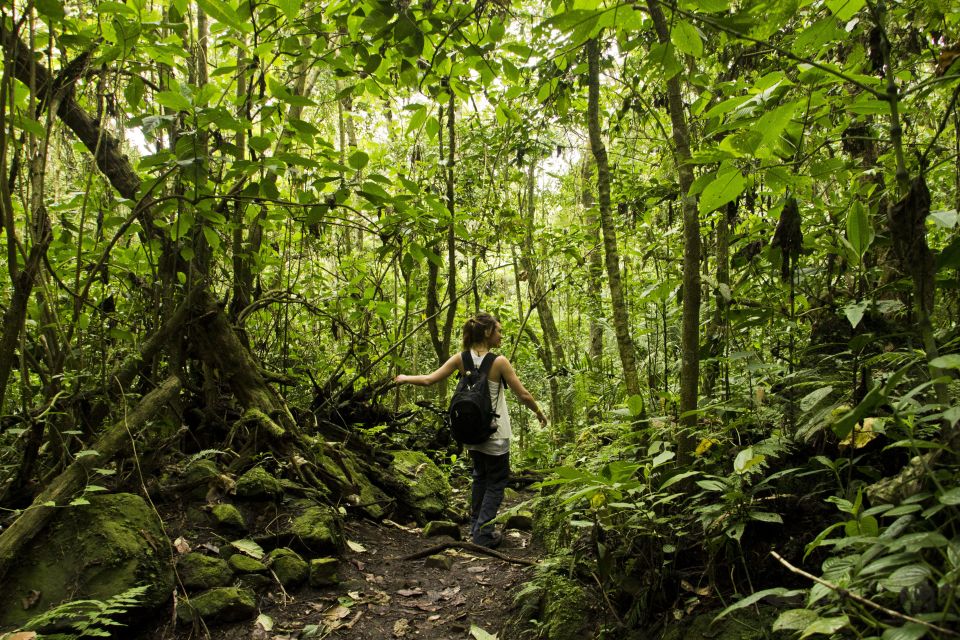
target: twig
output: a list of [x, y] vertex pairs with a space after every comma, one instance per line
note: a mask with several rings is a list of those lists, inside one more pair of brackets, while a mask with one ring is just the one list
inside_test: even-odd
[[771, 550], [770, 553], [775, 559], [792, 572], [802, 576], [826, 587], [834, 591], [839, 595], [850, 599], [893, 617], [919, 625], [938, 632], [952, 636], [960, 636], [960, 633], [941, 627], [917, 618], [895, 611], [837, 585], [831, 583], [792, 565], [776, 552]]
[[469, 542], [461, 541], [446, 541], [423, 550], [404, 556], [389, 558], [390, 561], [406, 561], [419, 559], [433, 555], [450, 548], [458, 548], [470, 551], [486, 554], [511, 563], [529, 566], [537, 566], [537, 562], [521, 558], [511, 557], [489, 548]]

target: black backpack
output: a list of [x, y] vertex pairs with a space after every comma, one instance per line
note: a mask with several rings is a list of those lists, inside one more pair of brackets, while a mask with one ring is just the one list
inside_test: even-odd
[[480, 444], [489, 439], [498, 428], [492, 423], [498, 415], [493, 408], [487, 382], [489, 372], [498, 355], [490, 352], [485, 355], [479, 367], [475, 368], [472, 356], [468, 350], [461, 354], [465, 373], [459, 380], [451, 400], [448, 413], [451, 432], [455, 440], [463, 444]]

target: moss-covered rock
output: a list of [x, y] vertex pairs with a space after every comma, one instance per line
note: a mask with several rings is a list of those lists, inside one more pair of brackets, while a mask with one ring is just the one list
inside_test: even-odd
[[235, 622], [250, 619], [257, 613], [255, 595], [248, 590], [235, 587], [222, 587], [212, 589], [194, 597], [180, 601], [177, 606], [177, 618], [182, 623], [190, 623], [201, 617], [207, 625], [226, 622]]
[[211, 516], [217, 529], [224, 531], [235, 532], [241, 532], [246, 530], [246, 525], [243, 516], [236, 506], [229, 504], [217, 504], [211, 510]]
[[249, 500], [273, 500], [282, 496], [283, 490], [281, 483], [262, 467], [258, 466], [250, 469], [237, 480], [236, 493], [237, 497]]
[[309, 583], [311, 587], [317, 588], [336, 585], [340, 582], [337, 573], [338, 560], [335, 558], [317, 558], [310, 561], [309, 578]]
[[279, 548], [271, 551], [266, 558], [268, 565], [282, 586], [286, 589], [293, 589], [303, 584], [309, 578], [309, 565], [294, 550], [287, 548]]
[[0, 603], [7, 604], [34, 600], [35, 604], [26, 610], [21, 606], [0, 606], [0, 628], [18, 625], [59, 603], [69, 600], [90, 599], [104, 600], [140, 585], [149, 587], [139, 601], [144, 608], [160, 607], [169, 599], [174, 587], [174, 579], [168, 544], [157, 515], [140, 496], [129, 494], [110, 494], [88, 497], [89, 504], [58, 509], [48, 524], [20, 554], [0, 584]]
[[336, 462], [324, 452], [318, 451], [318, 462], [326, 472], [338, 478], [347, 486], [352, 486], [355, 492], [355, 502], [365, 514], [374, 519], [380, 519], [386, 515], [386, 508], [392, 501], [389, 496], [369, 480], [368, 475], [362, 468], [354, 453], [344, 448], [336, 448]]
[[515, 529], [525, 531], [531, 531], [533, 527], [533, 515], [531, 511], [523, 510], [509, 516], [504, 525], [504, 529]]
[[[595, 637], [592, 622], [596, 613], [596, 604], [595, 599], [586, 587], [566, 575], [567, 568], [548, 560], [539, 566], [535, 578], [523, 591], [523, 595], [519, 602], [520, 606], [514, 618], [516, 630], [536, 620], [537, 637], [546, 640], [584, 640]], [[515, 633], [508, 637], [518, 637]]]
[[332, 552], [339, 552], [344, 545], [339, 514], [330, 506], [313, 504], [292, 520], [290, 530], [302, 547], [314, 554]]
[[395, 489], [397, 499], [410, 510], [419, 523], [443, 514], [448, 505], [451, 494], [451, 488], [445, 476], [426, 455], [418, 451], [391, 451], [392, 461], [384, 479]]
[[229, 558], [228, 563], [231, 569], [238, 574], [257, 573], [266, 573], [267, 567], [264, 563], [245, 554], [234, 554]]
[[197, 459], [188, 464], [183, 473], [183, 481], [192, 484], [205, 484], [218, 477], [220, 472], [215, 462], [208, 459]]
[[448, 536], [456, 540], [462, 540], [462, 535], [459, 526], [453, 522], [447, 521], [430, 521], [423, 527], [423, 536], [428, 538], [433, 537]]
[[233, 572], [227, 562], [221, 559], [194, 552], [186, 554], [180, 558], [177, 564], [177, 571], [184, 588], [191, 590], [204, 590], [229, 585], [233, 579]]

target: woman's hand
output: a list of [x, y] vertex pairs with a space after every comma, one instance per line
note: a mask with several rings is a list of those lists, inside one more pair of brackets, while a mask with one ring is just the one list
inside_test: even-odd
[[409, 378], [410, 376], [403, 374], [399, 374], [394, 378], [394, 382], [398, 384], [405, 384], [409, 382]]

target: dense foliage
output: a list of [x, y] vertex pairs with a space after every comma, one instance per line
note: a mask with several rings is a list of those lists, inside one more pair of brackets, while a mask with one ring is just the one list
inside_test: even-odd
[[[420, 432], [390, 419], [416, 399], [389, 384], [395, 373], [430, 370], [458, 349], [458, 326], [477, 309], [494, 312], [504, 324], [506, 350], [529, 388], [551, 408], [549, 431], [517, 411], [517, 460], [557, 470], [548, 496], [569, 526], [554, 550], [605, 590], [610, 630], [708, 609], [735, 611], [772, 594], [785, 603], [772, 627], [812, 635], [909, 638], [956, 636], [960, 566], [957, 475], [960, 285], [960, 12], [953, 2], [929, 0], [607, 2], [603, 0], [436, 2], [258, 0], [37, 1], [4, 3], [0, 12], [4, 65], [0, 88], [0, 201], [5, 249], [0, 352], [0, 505], [15, 516], [51, 476], [85, 454], [124, 404], [173, 372], [193, 381], [167, 415], [140, 436], [157, 453], [219, 447], [236, 412], [215, 402], [220, 381], [196, 356], [186, 329], [163, 332], [194, 291], [212, 292], [241, 340], [294, 407], [374, 439], [435, 444], [427, 411]], [[115, 389], [119, 365], [132, 360], [140, 376], [134, 388]], [[159, 334], [168, 346], [162, 357], [150, 340]]]

